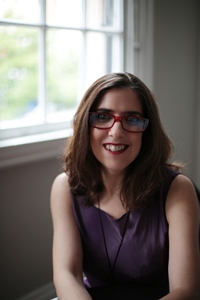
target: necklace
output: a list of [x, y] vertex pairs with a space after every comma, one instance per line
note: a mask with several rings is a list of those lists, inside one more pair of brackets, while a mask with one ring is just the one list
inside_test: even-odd
[[109, 257], [107, 245], [106, 240], [104, 229], [103, 223], [102, 220], [101, 212], [99, 200], [98, 199], [99, 216], [101, 227], [102, 234], [104, 242], [105, 252], [106, 250], [106, 255], [110, 271], [111, 277], [111, 282], [114, 282], [114, 272], [116, 265], [120, 250], [123, 244], [124, 239], [126, 231], [129, 218], [130, 212], [130, 211], [128, 212], [126, 220], [123, 231], [120, 243], [119, 244], [116, 255], [114, 261], [113, 265], [111, 265], [111, 262]]

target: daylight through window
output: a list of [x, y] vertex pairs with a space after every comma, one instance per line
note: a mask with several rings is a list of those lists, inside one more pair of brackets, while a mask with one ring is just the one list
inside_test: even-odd
[[22, 0], [0, 0], [0, 119], [1, 139], [23, 135], [37, 133], [64, 128], [69, 125], [75, 111], [83, 93], [94, 80], [103, 75], [110, 72], [123, 71], [123, 41], [124, 37], [123, 22], [123, 0]]

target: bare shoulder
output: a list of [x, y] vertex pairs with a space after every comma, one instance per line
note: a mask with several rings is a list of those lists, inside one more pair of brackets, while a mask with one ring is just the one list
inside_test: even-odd
[[63, 208], [69, 206], [71, 206], [72, 197], [70, 187], [68, 180], [68, 176], [64, 173], [60, 173], [55, 179], [52, 185], [51, 192], [51, 208], [57, 207], [60, 206], [60, 207], [63, 206]]
[[62, 172], [64, 173], [59, 174], [55, 179], [52, 186], [52, 190], [59, 188], [62, 188], [69, 189], [68, 177], [66, 173]]
[[172, 183], [169, 191], [168, 198], [169, 199], [175, 196], [176, 197], [183, 197], [184, 199], [188, 197], [191, 199], [196, 199], [193, 201], [197, 202], [197, 198], [195, 189], [193, 184], [191, 180], [187, 177], [185, 175], [179, 174], [173, 181]]
[[170, 217], [173, 212], [173, 211], [187, 213], [193, 215], [199, 215], [199, 206], [197, 197], [196, 192], [194, 186], [192, 182], [189, 178], [184, 175], [180, 174], [173, 181], [169, 190], [166, 202], [166, 211], [167, 217]]

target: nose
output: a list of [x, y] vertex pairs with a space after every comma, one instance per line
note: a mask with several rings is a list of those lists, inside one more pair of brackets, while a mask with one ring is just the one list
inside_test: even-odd
[[108, 134], [111, 136], [116, 137], [123, 137], [124, 135], [124, 129], [122, 127], [121, 120], [115, 120], [114, 124], [113, 125], [109, 130]]

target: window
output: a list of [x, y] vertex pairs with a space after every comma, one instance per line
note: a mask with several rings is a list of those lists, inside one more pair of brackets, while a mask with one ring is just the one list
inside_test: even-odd
[[72, 117], [84, 92], [94, 80], [106, 73], [124, 70], [123, 48], [124, 42], [123, 10], [124, 6], [123, 0], [22, 0], [0, 0], [0, 111], [0, 140], [44, 132], [51, 132], [70, 127]]
[[66, 137], [71, 134], [71, 119], [84, 92], [93, 81], [106, 73], [121, 71], [127, 71], [139, 76], [151, 89], [153, 85], [153, 0], [27, 0], [0, 0], [0, 168], [3, 168], [42, 159], [60, 157], [66, 142]]

